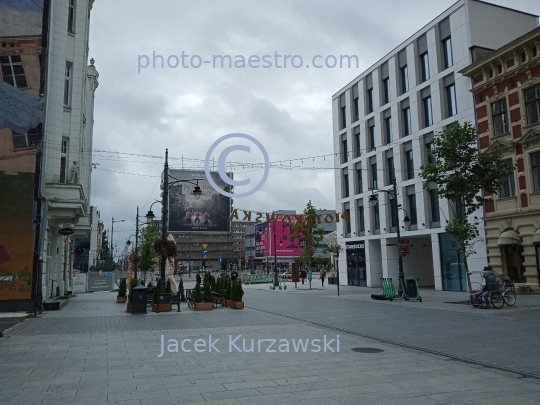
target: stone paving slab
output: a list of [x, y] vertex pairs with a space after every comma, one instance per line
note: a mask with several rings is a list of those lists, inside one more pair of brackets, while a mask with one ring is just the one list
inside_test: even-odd
[[[291, 319], [252, 310], [236, 311], [224, 308], [205, 314], [193, 313], [153, 314], [142, 317], [126, 314], [103, 293], [77, 302], [81, 295], [59, 312], [66, 311], [66, 316], [45, 314], [41, 319], [30, 319], [12, 329], [8, 335], [0, 340], [0, 383], [3, 391], [0, 403], [52, 405], [73, 404], [124, 404], [155, 405], [193, 404], [226, 405], [276, 404], [401, 404], [495, 404], [499, 403], [510, 404], [533, 404], [540, 394], [540, 380], [458, 362], [447, 357], [423, 353]], [[252, 338], [255, 343], [260, 339], [320, 339], [325, 335], [334, 338], [340, 334], [340, 352], [310, 352], [268, 353], [264, 350], [247, 353], [229, 352], [228, 337], [242, 335], [248, 347]], [[220, 339], [219, 352], [192, 352], [165, 353], [159, 358], [162, 334], [165, 341], [191, 339]], [[124, 318], [121, 323], [127, 326], [127, 330], [117, 330], [114, 321], [101, 322], [100, 328], [86, 327], [95, 323], [94, 317], [84, 317], [79, 310], [88, 306], [102, 307], [114, 317]], [[383, 353], [359, 353], [350, 351], [355, 347], [371, 347], [383, 349]]]

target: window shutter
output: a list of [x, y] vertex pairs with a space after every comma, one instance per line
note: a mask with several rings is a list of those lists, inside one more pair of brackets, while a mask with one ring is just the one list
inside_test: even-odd
[[409, 107], [410, 105], [410, 103], [409, 98], [406, 99], [401, 102], [401, 108], [404, 109]]
[[423, 99], [428, 97], [432, 94], [430, 92], [430, 88], [429, 86], [421, 90], [421, 98]]
[[352, 87], [353, 99], [360, 97], [358, 95], [359, 92], [358, 91], [358, 83], [357, 83]]
[[340, 96], [340, 108], [344, 107], [346, 105], [345, 98], [345, 93], [342, 93]]
[[389, 71], [388, 62], [386, 62], [381, 65], [381, 72], [382, 78], [383, 80], [389, 77]]
[[385, 154], [386, 159], [394, 157], [393, 156], [393, 149], [390, 149], [386, 151]]
[[413, 185], [409, 186], [407, 186], [406, 189], [406, 194], [409, 195], [414, 195], [415, 193], [415, 186]]
[[404, 151], [407, 152], [412, 150], [412, 141], [411, 141], [404, 143]]
[[407, 56], [406, 49], [402, 49], [398, 54], [398, 59], [400, 69], [401, 68], [407, 65]]
[[375, 122], [374, 118], [372, 118], [368, 120], [368, 127], [372, 127], [375, 126]]
[[439, 32], [441, 40], [443, 40], [451, 36], [451, 30], [449, 18], [447, 17], [446, 19], [442, 20], [439, 24]]
[[383, 118], [386, 119], [391, 117], [391, 109], [388, 109], [383, 112]]
[[428, 50], [427, 43], [427, 36], [428, 35], [424, 34], [417, 39], [418, 53], [420, 55], [424, 54]]
[[443, 78], [443, 81], [444, 87], [448, 87], [449, 86], [455, 82], [454, 75], [453, 73]]
[[368, 74], [365, 79], [366, 85], [366, 89], [368, 90], [373, 88], [373, 84], [372, 73]]

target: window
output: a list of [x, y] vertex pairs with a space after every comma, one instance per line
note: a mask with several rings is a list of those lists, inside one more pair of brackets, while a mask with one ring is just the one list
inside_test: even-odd
[[400, 69], [401, 81], [401, 88], [402, 94], [403, 94], [409, 91], [408, 69], [408, 68], [409, 67], [405, 66]]
[[368, 113], [370, 113], [374, 111], [373, 94], [373, 89], [369, 89], [367, 92], [367, 97]]
[[430, 154], [434, 151], [434, 147], [435, 147], [433, 142], [431, 139], [425, 144], [426, 146], [426, 159], [427, 163], [432, 164], [434, 164], [434, 157]]
[[536, 152], [531, 154], [531, 163], [533, 179], [533, 191], [536, 192], [540, 192], [540, 152]]
[[410, 111], [409, 99], [406, 99], [401, 102], [402, 116], [403, 137], [413, 134], [412, 133], [411, 112]]
[[60, 172], [60, 183], [66, 183], [67, 173], [68, 149], [69, 151], [68, 140], [66, 139], [62, 139], [61, 148]]
[[340, 124], [340, 129], [344, 129], [346, 126], [346, 108], [345, 93], [344, 93], [340, 95], [340, 103], [339, 101], [340, 107], [340, 121], [339, 126]]
[[371, 151], [375, 151], [376, 149], [376, 144], [375, 129], [375, 125], [373, 124], [374, 125], [370, 125], [368, 129], [369, 133], [369, 146]]
[[374, 230], [380, 230], [380, 221], [379, 208], [379, 204], [377, 203], [373, 208], [373, 220]]
[[430, 189], [428, 193], [429, 193], [430, 210], [431, 218], [431, 222], [440, 222], [439, 200], [436, 190], [432, 189]]
[[430, 78], [429, 69], [429, 60], [428, 53], [426, 52], [421, 55], [420, 56], [420, 64], [421, 82], [425, 82], [426, 81]]
[[371, 165], [372, 186], [372, 189], [378, 189], [377, 172], [377, 165], [378, 164], [374, 163], [372, 164]]
[[357, 163], [356, 170], [356, 178], [357, 190], [357, 194], [359, 194], [363, 193], [363, 183], [362, 174], [361, 163]]
[[407, 150], [405, 153], [405, 158], [406, 170], [407, 180], [413, 179], [414, 177], [414, 166], [413, 153], [412, 148], [411, 150]]
[[360, 134], [360, 127], [358, 126], [354, 128], [354, 135], [356, 151], [356, 156], [354, 157], [359, 157], [361, 154]]
[[515, 197], [515, 186], [512, 159], [508, 159], [506, 162], [509, 168], [509, 172], [501, 177], [500, 182], [500, 186], [499, 197], [502, 198]]
[[70, 63], [66, 63], [65, 70], [64, 94], [64, 106], [70, 106], [71, 104], [71, 90], [72, 68], [72, 64]]
[[452, 44], [451, 37], [448, 37], [442, 41], [443, 51], [443, 61], [444, 69], [446, 69], [452, 66], [453, 64]]
[[393, 199], [389, 199], [389, 208], [390, 216], [389, 214], [391, 225], [390, 223], [391, 228], [397, 228], [398, 224], [398, 219], [396, 215], [395, 208], [394, 203], [395, 205], [395, 200]]
[[448, 109], [447, 113], [447, 117], [451, 117], [457, 114], [457, 106], [456, 95], [455, 84], [453, 83], [451, 84], [444, 89], [446, 89], [447, 109]]
[[35, 128], [30, 130], [26, 133], [22, 134], [15, 132], [13, 132], [13, 149], [18, 149], [30, 147], [36, 143], [38, 139], [37, 129]]
[[393, 142], [392, 125], [392, 119], [391, 117], [388, 117], [384, 119], [385, 124], [385, 129], [386, 139], [386, 143], [389, 144]]
[[348, 170], [349, 169], [345, 168], [343, 170], [343, 198], [349, 197], [350, 193], [349, 192], [349, 181]]
[[408, 213], [410, 217], [411, 221], [410, 225], [417, 225], [417, 216], [416, 199], [416, 195], [417, 194], [413, 193], [407, 196], [409, 212]]
[[26, 88], [28, 87], [26, 78], [21, 59], [20, 55], [12, 55], [8, 56], [4, 56], [0, 57], [0, 63], [2, 74], [3, 81], [17, 88]]
[[384, 102], [385, 104], [389, 102], [391, 97], [390, 90], [390, 80], [389, 78], [385, 78], [383, 82], [383, 94]]
[[365, 218], [364, 209], [363, 205], [359, 205], [357, 209], [358, 216], [357, 221], [357, 232], [360, 233], [365, 232]]
[[346, 134], [343, 134], [342, 137], [342, 156], [341, 163], [346, 163], [348, 160], [348, 152], [347, 143]]
[[355, 122], [359, 120], [359, 99], [358, 84], [357, 84], [353, 86], [353, 106], [354, 110], [353, 112], [354, 116], [353, 117]]
[[527, 117], [527, 121], [528, 125], [534, 124], [535, 123], [540, 122], [540, 85], [536, 85], [536, 86], [528, 89], [524, 91], [525, 97], [525, 104]]
[[69, 0], [68, 19], [68, 32], [74, 33], [74, 9], [75, 5], [74, 4], [75, 0]]
[[389, 185], [393, 183], [393, 180], [395, 176], [395, 172], [394, 161], [393, 157], [387, 157], [387, 174], [388, 172], [387, 184]]
[[494, 136], [498, 136], [509, 132], [509, 128], [508, 119], [506, 99], [503, 99], [491, 104], [492, 109], [493, 129]]
[[427, 127], [433, 125], [432, 105], [432, 101], [431, 96], [422, 99], [423, 103], [424, 122], [424, 126]]

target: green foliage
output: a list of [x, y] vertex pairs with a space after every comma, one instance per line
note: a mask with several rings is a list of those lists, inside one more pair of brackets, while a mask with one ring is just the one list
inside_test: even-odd
[[210, 287], [212, 292], [216, 292], [216, 284], [215, 277], [212, 276], [211, 278]]
[[193, 294], [193, 298], [195, 303], [201, 303], [203, 300], [201, 288], [200, 283], [197, 283], [194, 290]]
[[153, 290], [153, 303], [156, 304], [158, 303], [159, 297], [159, 286], [157, 285]]
[[317, 245], [322, 241], [324, 234], [324, 230], [318, 226], [317, 211], [315, 207], [312, 205], [311, 200], [307, 203], [302, 216], [297, 216], [297, 221], [291, 228], [291, 238], [299, 240], [305, 244], [301, 249], [299, 258], [303, 261], [301, 262], [311, 266]]
[[203, 302], [204, 302], [208, 303], [213, 301], [213, 297], [210, 284], [209, 282], [205, 282], [204, 285], [203, 298], [202, 296]]
[[133, 304], [133, 288], [137, 287], [138, 283], [139, 282], [135, 279], [132, 279], [130, 283], [130, 287], [129, 291], [128, 302], [129, 304]]
[[226, 299], [228, 299], [230, 300], [232, 296], [232, 291], [231, 280], [229, 279], [228, 278], [225, 282], [226, 295]]
[[119, 289], [118, 293], [118, 297], [126, 297], [127, 293], [127, 282], [126, 278], [122, 278], [120, 281]]
[[180, 278], [179, 285], [179, 290], [184, 290], [184, 287], [183, 280], [184, 279]]
[[220, 278], [218, 278], [216, 282], [216, 290], [214, 291], [219, 292], [222, 288], [222, 279]]
[[235, 284], [234, 289], [234, 293], [232, 299], [232, 300], [237, 302], [241, 302], [243, 297], [244, 293], [241, 282], [239, 281], [235, 281], [234, 284]]
[[146, 273], [147, 271], [151, 269], [153, 265], [157, 263], [157, 255], [154, 249], [154, 243], [161, 239], [161, 232], [157, 227], [149, 225], [145, 227], [140, 231], [141, 233], [139, 248], [138, 248], [140, 257], [138, 261], [138, 268]]
[[170, 279], [167, 279], [165, 290], [165, 293], [172, 294], [172, 290], [171, 283]]
[[502, 176], [510, 173], [515, 169], [507, 164], [500, 152], [482, 153], [477, 148], [478, 131], [468, 122], [463, 124], [455, 123], [444, 133], [433, 140], [433, 148], [430, 154], [432, 161], [421, 167], [421, 176], [424, 181], [424, 189], [433, 189], [441, 197], [451, 201], [452, 218], [449, 218], [445, 231], [451, 235], [456, 247], [465, 258], [465, 265], [468, 271], [467, 259], [474, 252], [474, 245], [479, 235], [478, 224], [470, 224], [467, 217], [482, 207], [486, 200], [480, 194], [482, 190], [496, 194], [500, 189]]

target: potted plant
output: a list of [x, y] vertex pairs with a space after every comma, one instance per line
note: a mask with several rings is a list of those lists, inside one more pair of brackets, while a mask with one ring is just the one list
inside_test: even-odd
[[185, 302], [186, 299], [184, 291], [183, 279], [181, 278], [180, 277], [179, 285], [179, 289], [181, 296], [181, 301], [184, 302]]
[[165, 289], [164, 294], [159, 294], [162, 298], [158, 304], [159, 304], [159, 311], [162, 312], [168, 312], [172, 311], [172, 303], [171, 301], [172, 291], [170, 279], [167, 279], [166, 285]]
[[119, 289], [117, 297], [117, 303], [124, 303], [126, 302], [127, 288], [127, 282], [126, 278], [122, 278], [120, 281]]
[[225, 292], [226, 305], [227, 307], [231, 307], [232, 303], [232, 283], [230, 279], [226, 279], [228, 280], [225, 280], [226, 287], [225, 285], [226, 294]]
[[127, 312], [132, 312], [133, 298], [133, 288], [135, 288], [138, 284], [137, 280], [133, 279], [132, 279], [130, 283], [130, 288], [129, 292], [127, 308]]
[[212, 308], [212, 302], [203, 302], [203, 295], [200, 284], [196, 284], [193, 295], [194, 301], [194, 309], [197, 310], [211, 310]]
[[524, 295], [531, 295], [531, 287], [528, 285], [519, 285], [518, 288], [518, 293]]
[[239, 281], [235, 281], [234, 284], [233, 294], [232, 299], [232, 303], [231, 307], [235, 309], [243, 309], [244, 307], [243, 297], [244, 293], [241, 282]]

